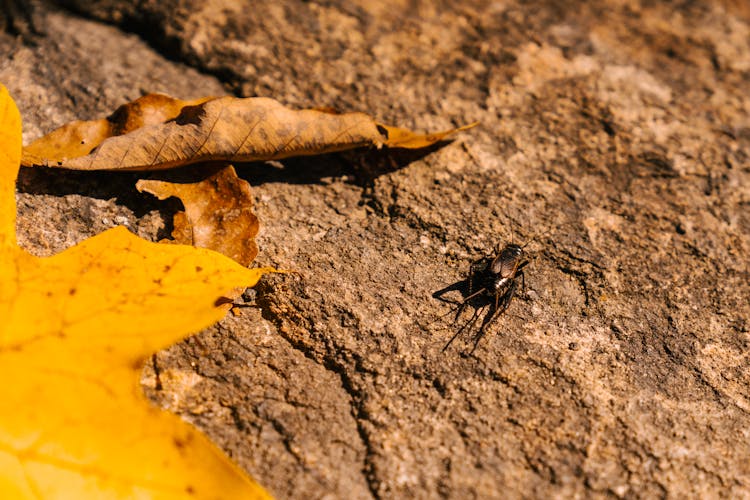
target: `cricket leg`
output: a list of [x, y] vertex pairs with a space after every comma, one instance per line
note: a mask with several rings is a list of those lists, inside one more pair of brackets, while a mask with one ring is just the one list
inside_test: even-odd
[[[470, 325], [473, 326], [476, 322], [479, 316], [481, 308], [478, 308], [474, 310], [471, 318], [462, 326], [460, 327], [442, 349], [441, 352], [445, 352], [455, 339], [459, 337], [461, 333], [465, 331]], [[461, 313], [465, 304], [462, 305], [457, 314], [456, 319], [457, 320]]]

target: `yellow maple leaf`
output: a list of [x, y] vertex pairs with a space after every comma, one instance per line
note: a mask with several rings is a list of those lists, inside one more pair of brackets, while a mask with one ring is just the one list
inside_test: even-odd
[[174, 415], [151, 406], [142, 394], [139, 381], [143, 358], [221, 319], [229, 307], [219, 300], [225, 292], [240, 286], [253, 286], [266, 269], [246, 269], [216, 252], [179, 245], [160, 245], [142, 240], [118, 226], [50, 258], [36, 258], [17, 247], [15, 240], [15, 181], [21, 156], [21, 123], [19, 113], [6, 88], [0, 85], [0, 378], [0, 498], [268, 498], [267, 493], [240, 470], [200, 432]]

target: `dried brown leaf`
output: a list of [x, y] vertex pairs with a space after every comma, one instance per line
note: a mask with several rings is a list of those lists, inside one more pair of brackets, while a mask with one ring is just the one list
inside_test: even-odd
[[[293, 110], [272, 99], [222, 97], [195, 103], [186, 103], [163, 96], [150, 95], [121, 108], [123, 114], [133, 114], [132, 106], [141, 101], [163, 100], [170, 111], [163, 113], [163, 121], [156, 123], [151, 119], [158, 116], [158, 110], [138, 114], [147, 117], [139, 128], [113, 126], [115, 114], [106, 122], [79, 122], [67, 125], [25, 147], [22, 164], [26, 166], [49, 166], [80, 170], [161, 170], [205, 161], [241, 162], [260, 161], [346, 150], [366, 146], [382, 147], [421, 148], [436, 143], [451, 134], [474, 125], [432, 134], [417, 134], [408, 130], [380, 124], [364, 113], [333, 113], [326, 109]], [[101, 139], [108, 134], [112, 137]]]
[[252, 196], [249, 183], [238, 177], [232, 166], [210, 166], [208, 172], [203, 172], [202, 179], [179, 178], [173, 175], [167, 180], [150, 179], [137, 181], [136, 188], [140, 191], [146, 191], [163, 200], [172, 196], [180, 198], [186, 210], [175, 214], [173, 236], [175, 242], [215, 250], [248, 267], [259, 251], [254, 239], [259, 229], [259, 222], [252, 210]]

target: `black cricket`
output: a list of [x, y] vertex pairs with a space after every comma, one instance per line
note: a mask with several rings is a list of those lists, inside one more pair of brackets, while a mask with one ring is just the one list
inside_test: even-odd
[[[523, 269], [529, 262], [525, 257], [524, 247], [516, 244], [510, 243], [505, 246], [493, 257], [482, 258], [472, 263], [468, 279], [469, 295], [460, 302], [455, 317], [456, 322], [469, 304], [476, 298], [483, 297], [489, 300], [490, 311], [484, 318], [480, 327], [473, 339], [474, 345], [471, 352], [473, 353], [489, 327], [508, 307], [517, 290], [519, 277], [524, 288], [525, 282]], [[474, 325], [479, 317], [480, 313], [486, 307], [476, 307], [474, 311], [472, 317], [461, 327], [456, 332], [443, 348], [442, 352], [446, 350], [461, 333]]]

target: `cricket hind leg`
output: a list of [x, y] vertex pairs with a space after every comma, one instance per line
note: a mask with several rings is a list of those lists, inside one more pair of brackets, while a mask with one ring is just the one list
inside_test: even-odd
[[[448, 348], [463, 332], [471, 329], [476, 323], [480, 315], [480, 311], [482, 311], [485, 307], [474, 308], [471, 318], [464, 323], [455, 333], [451, 338], [444, 346], [440, 352], [445, 352]], [[465, 302], [458, 308], [455, 318], [456, 323], [457, 322], [461, 314], [467, 305], [469, 303]]]
[[486, 334], [488, 328], [498, 317], [506, 311], [517, 289], [517, 283], [514, 281], [505, 293], [497, 297], [493, 307], [484, 318], [480, 327], [473, 339], [474, 344], [470, 353], [473, 354], [482, 339]]

